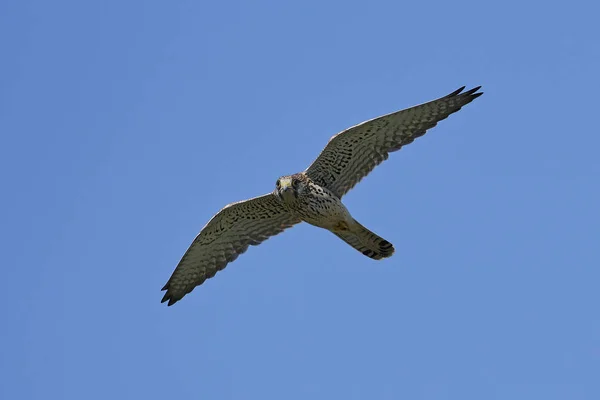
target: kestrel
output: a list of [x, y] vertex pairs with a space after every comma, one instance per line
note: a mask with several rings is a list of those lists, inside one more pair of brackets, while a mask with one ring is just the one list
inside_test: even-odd
[[197, 236], [182, 258], [172, 275], [162, 290], [166, 292], [162, 300], [171, 306], [245, 252], [249, 245], [256, 245], [290, 227], [303, 221], [315, 226], [326, 229], [366, 256], [378, 260], [389, 257], [394, 253], [393, 245], [356, 221], [340, 199], [344, 195], [393, 152], [424, 134], [442, 120], [483, 94], [479, 87], [463, 92], [464, 86], [446, 96], [423, 104], [376, 118], [347, 129], [332, 137], [317, 159], [303, 172], [280, 177], [273, 192], [247, 200], [227, 205], [210, 220]]

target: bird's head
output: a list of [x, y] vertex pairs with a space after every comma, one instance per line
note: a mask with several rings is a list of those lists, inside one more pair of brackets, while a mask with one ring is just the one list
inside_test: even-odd
[[304, 193], [307, 186], [307, 178], [302, 174], [296, 174], [288, 176], [283, 176], [278, 179], [276, 183], [276, 188], [274, 193], [283, 201], [287, 203], [294, 202], [298, 197]]

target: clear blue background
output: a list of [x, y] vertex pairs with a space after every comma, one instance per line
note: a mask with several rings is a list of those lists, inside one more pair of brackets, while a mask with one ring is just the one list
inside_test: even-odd
[[[239, 2], [155, 1], [109, 2], [7, 0], [0, 3], [0, 62], [1, 286], [0, 397], [4, 399], [481, 399], [600, 399], [600, 180], [598, 106], [600, 59], [598, 7], [588, 2], [383, 2]], [[386, 161], [344, 199], [357, 219], [396, 245], [396, 255], [380, 263], [362, 256], [329, 233], [306, 225], [298, 226], [249, 251], [173, 308], [160, 303], [162, 287], [199, 229], [225, 204], [272, 191], [277, 177], [305, 169], [333, 134], [360, 121], [446, 95], [461, 85], [483, 85], [486, 94]]]

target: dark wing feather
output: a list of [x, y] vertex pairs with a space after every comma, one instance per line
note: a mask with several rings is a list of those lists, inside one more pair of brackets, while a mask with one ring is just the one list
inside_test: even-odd
[[297, 218], [291, 215], [274, 195], [270, 193], [262, 196], [228, 205], [217, 213], [200, 232], [184, 255], [167, 283], [162, 290], [167, 290], [161, 302], [168, 301], [169, 306], [177, 302], [188, 293], [221, 270], [230, 262], [234, 261], [239, 255], [245, 252], [250, 245], [256, 245], [301, 221]]
[[439, 122], [484, 93], [478, 92], [480, 86], [462, 93], [463, 87], [448, 95], [430, 102], [379, 117], [362, 123], [346, 130], [332, 137], [326, 147], [305, 172], [312, 181], [327, 188], [341, 198], [345, 194], [378, 165], [388, 158], [390, 152], [397, 151], [403, 146], [410, 143], [416, 138], [425, 134], [428, 129], [432, 128]]

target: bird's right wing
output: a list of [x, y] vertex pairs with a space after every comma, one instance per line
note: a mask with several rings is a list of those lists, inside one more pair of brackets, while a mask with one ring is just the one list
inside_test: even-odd
[[207, 279], [212, 277], [240, 255], [246, 251], [249, 245], [257, 245], [267, 239], [302, 221], [291, 215], [273, 193], [269, 194], [228, 205], [217, 213], [200, 232], [184, 255], [167, 283], [163, 288], [166, 292], [161, 302], [168, 301], [169, 307]]
[[346, 193], [379, 164], [388, 158], [390, 152], [398, 151], [402, 146], [410, 143], [416, 138], [424, 135], [426, 131], [482, 94], [477, 92], [480, 87], [463, 92], [463, 87], [446, 96], [423, 104], [382, 116], [362, 123], [346, 130], [332, 137], [327, 145], [318, 157], [308, 168], [305, 172], [310, 179], [319, 185], [328, 189], [341, 198]]

